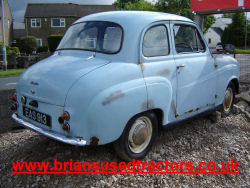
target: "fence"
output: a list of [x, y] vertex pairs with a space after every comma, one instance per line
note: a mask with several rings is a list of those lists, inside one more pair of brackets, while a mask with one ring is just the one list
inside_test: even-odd
[[[225, 55], [229, 55], [235, 58], [239, 63], [240, 82], [244, 84], [245, 83], [250, 84], [250, 53], [234, 53], [232, 54], [227, 54]], [[215, 56], [222, 55], [222, 54], [217, 53], [213, 53]]]

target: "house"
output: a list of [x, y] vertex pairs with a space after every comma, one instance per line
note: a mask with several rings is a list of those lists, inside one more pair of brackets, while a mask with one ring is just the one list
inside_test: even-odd
[[111, 11], [116, 10], [115, 6], [109, 5], [81, 5], [69, 3], [68, 4], [64, 3], [65, 4], [28, 4], [26, 9], [25, 18], [25, 26], [26, 24], [27, 35], [36, 37], [40, 46], [47, 46], [48, 44], [47, 39], [49, 35], [54, 34], [64, 34], [67, 29], [73, 22], [82, 17], [90, 14], [100, 12]]
[[[4, 10], [4, 21], [5, 31], [4, 29], [5, 37], [6, 45], [10, 45], [12, 40], [13, 30], [13, 19], [9, 5], [8, 0], [4, 0], [3, 2]], [[2, 25], [2, 5], [0, 0], [0, 23], [1, 21], [0, 28], [0, 42], [3, 42], [3, 38]]]
[[[13, 40], [17, 40], [16, 39], [26, 36], [27, 34], [25, 27], [25, 24], [20, 22], [15, 22], [14, 20], [13, 25]], [[14, 42], [16, 41], [12, 41]]]
[[208, 43], [210, 49], [211, 48], [215, 48], [218, 43], [221, 42], [221, 38], [223, 33], [223, 30], [219, 27], [210, 27], [207, 31], [205, 35], [205, 37]]
[[217, 18], [215, 23], [208, 29], [204, 36], [208, 43], [210, 49], [211, 48], [215, 48], [218, 43], [221, 42], [221, 38], [224, 30], [228, 25], [232, 23], [232, 19], [230, 18]]

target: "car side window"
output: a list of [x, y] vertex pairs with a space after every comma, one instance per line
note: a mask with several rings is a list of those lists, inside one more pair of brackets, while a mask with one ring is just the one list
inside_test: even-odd
[[202, 39], [200, 34], [196, 28], [192, 26], [188, 25], [175, 25], [174, 28], [174, 32], [175, 46], [177, 53], [187, 53], [204, 52], [205, 50], [205, 45]]
[[163, 25], [157, 25], [159, 26], [150, 27], [152, 28], [148, 29], [144, 36], [143, 41], [143, 54], [146, 58], [147, 57], [164, 56], [169, 54], [169, 44], [168, 33], [167, 28]]

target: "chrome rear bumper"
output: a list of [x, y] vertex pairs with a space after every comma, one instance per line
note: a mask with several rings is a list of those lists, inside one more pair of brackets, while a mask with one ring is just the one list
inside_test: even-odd
[[46, 130], [39, 127], [37, 127], [28, 122], [25, 121], [19, 118], [18, 118], [17, 114], [14, 113], [12, 116], [12, 117], [16, 122], [20, 124], [24, 127], [28, 128], [34, 131], [46, 136], [59, 141], [62, 142], [73, 145], [81, 146], [85, 146], [87, 141], [80, 138], [72, 137], [67, 137], [63, 135], [56, 133], [55, 132]]

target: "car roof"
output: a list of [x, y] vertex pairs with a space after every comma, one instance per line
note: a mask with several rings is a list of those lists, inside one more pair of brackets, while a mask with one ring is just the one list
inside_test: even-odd
[[119, 24], [124, 25], [135, 24], [140, 23], [141, 27], [143, 24], [144, 26], [154, 22], [161, 21], [179, 21], [192, 22], [193, 24], [193, 21], [185, 17], [172, 14], [159, 12], [145, 11], [108, 11], [110, 12], [105, 12], [93, 14], [83, 17], [77, 20], [75, 23], [78, 23], [88, 21], [107, 21], [119, 23]]

